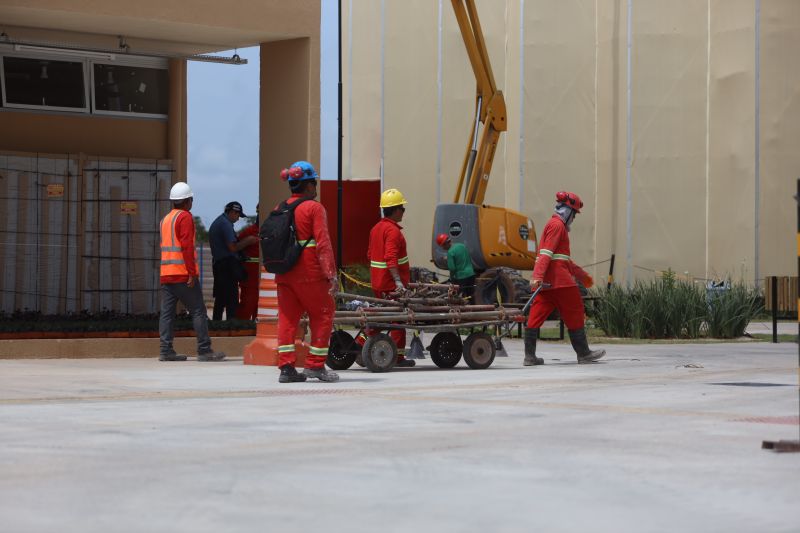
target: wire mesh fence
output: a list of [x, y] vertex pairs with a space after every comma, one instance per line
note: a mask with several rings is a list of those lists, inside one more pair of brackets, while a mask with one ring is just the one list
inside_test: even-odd
[[158, 222], [169, 209], [168, 192], [172, 182], [172, 164], [168, 161], [100, 158], [75, 154], [55, 155], [0, 152], [0, 310], [7, 312], [28, 309], [50, 314], [107, 309], [127, 313], [152, 313], [158, 310], [159, 264], [160, 260]]

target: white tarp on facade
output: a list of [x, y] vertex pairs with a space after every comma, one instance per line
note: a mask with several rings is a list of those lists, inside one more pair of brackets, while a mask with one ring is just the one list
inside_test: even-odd
[[[728, 275], [750, 279], [795, 272], [795, 179], [800, 176], [800, 70], [794, 66], [800, 45], [800, 3], [795, 0], [588, 0], [478, 0], [478, 9], [497, 84], [506, 95], [509, 129], [501, 140], [485, 202], [524, 211], [541, 228], [551, 213], [556, 190], [573, 189], [588, 203], [571, 234], [575, 260], [584, 265], [605, 261], [616, 253], [616, 279], [629, 279], [669, 268], [701, 279]], [[344, 61], [344, 178], [384, 175], [385, 187], [399, 187], [410, 199], [405, 225], [413, 264], [429, 266], [432, 217], [436, 202], [452, 200], [472, 118], [475, 83], [449, 0], [352, 0], [344, 2]], [[599, 264], [594, 274], [603, 277], [608, 264]]]

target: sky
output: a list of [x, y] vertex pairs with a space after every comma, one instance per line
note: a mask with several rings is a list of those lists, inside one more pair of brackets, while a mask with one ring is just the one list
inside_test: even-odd
[[[258, 200], [259, 161], [259, 47], [238, 49], [235, 53], [248, 60], [248, 65], [233, 65], [192, 61], [188, 63], [188, 181], [194, 193], [193, 215], [201, 217], [207, 229], [229, 201], [240, 201], [247, 215], [254, 215]], [[321, 49], [323, 70], [320, 74], [321, 92], [321, 161], [312, 161], [324, 179], [336, 179], [337, 165], [337, 86], [338, 78], [337, 59], [338, 45], [336, 0], [322, 0]], [[230, 57], [235, 51], [231, 50], [216, 54]]]

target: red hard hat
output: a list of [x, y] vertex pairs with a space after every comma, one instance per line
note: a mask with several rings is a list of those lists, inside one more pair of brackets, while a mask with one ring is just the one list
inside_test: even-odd
[[450, 239], [449, 238], [446, 234], [442, 233], [443, 234], [439, 234], [436, 238], [436, 241], [439, 246], [441, 246], [446, 242]]
[[566, 205], [574, 210], [579, 213], [584, 204], [578, 195], [574, 193], [566, 191], [560, 191], [556, 193], [556, 198], [557, 202], [562, 203]]

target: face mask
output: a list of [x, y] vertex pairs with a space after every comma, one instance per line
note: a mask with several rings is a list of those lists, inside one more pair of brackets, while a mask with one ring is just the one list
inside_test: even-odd
[[566, 226], [569, 232], [571, 228], [571, 223], [573, 222], [575, 215], [575, 211], [570, 207], [565, 204], [560, 203], [555, 206], [555, 212], [559, 217], [564, 222]]

